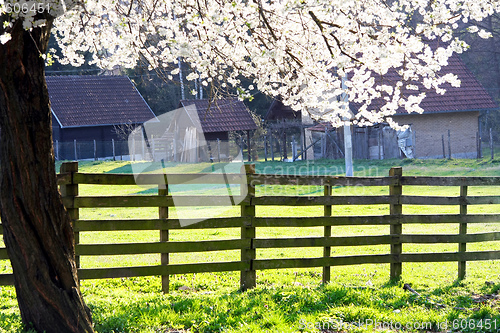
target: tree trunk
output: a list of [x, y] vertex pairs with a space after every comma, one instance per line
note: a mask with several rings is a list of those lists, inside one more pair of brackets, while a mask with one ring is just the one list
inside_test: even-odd
[[44, 27], [26, 31], [20, 19], [9, 30], [13, 39], [0, 47], [0, 106], [1, 150], [0, 207], [6, 247], [13, 267], [17, 297], [23, 323], [39, 332], [93, 332], [91, 317], [80, 292], [75, 260], [73, 231], [70, 218], [64, 207], [57, 187], [51, 133], [51, 116], [48, 93], [45, 81], [44, 62], [40, 55], [46, 52], [52, 23], [51, 19]]

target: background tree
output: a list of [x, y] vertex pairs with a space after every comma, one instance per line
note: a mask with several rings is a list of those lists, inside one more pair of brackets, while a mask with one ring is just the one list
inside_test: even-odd
[[[500, 104], [500, 14], [497, 13], [490, 16], [481, 22], [468, 22], [461, 27], [457, 32], [471, 47], [463, 53], [462, 58], [467, 65], [498, 104]], [[489, 138], [489, 128], [493, 128], [496, 142], [500, 139], [500, 111], [495, 110], [485, 111], [481, 114], [480, 120], [482, 132], [481, 136], [486, 139]], [[469, 33], [467, 31], [481, 29], [491, 34], [491, 38], [487, 39], [483, 39]]]
[[[339, 124], [341, 118], [348, 115], [337, 98], [344, 90], [342, 86], [343, 78], [350, 77], [346, 87], [350, 100], [363, 104], [353, 122], [369, 123], [391, 121], [390, 117], [401, 105], [410, 112], [422, 112], [418, 105], [425, 95], [420, 92], [407, 97], [401, 95], [401, 87], [409, 81], [422, 81], [426, 87], [442, 91], [440, 87], [445, 82], [459, 85], [453, 74], [440, 77], [436, 74], [453, 52], [462, 52], [468, 47], [460, 38], [454, 37], [453, 31], [462, 21], [479, 20], [498, 11], [500, 4], [488, 1], [422, 1], [328, 0], [264, 2], [260, 1], [204, 2], [190, 0], [182, 3], [161, 1], [88, 2], [83, 16], [74, 15], [57, 26], [59, 40], [68, 59], [75, 63], [81, 62], [81, 55], [74, 50], [90, 50], [95, 55], [94, 62], [110, 68], [121, 62], [131, 67], [140, 59], [146, 61], [151, 68], [163, 68], [168, 80], [178, 74], [177, 61], [188, 63], [193, 71], [185, 78], [199, 81], [211, 91], [236, 86], [243, 97], [251, 93], [251, 86], [272, 97], [280, 96], [285, 104], [297, 110], [309, 112], [313, 117], [326, 119]], [[375, 84], [371, 74], [385, 76], [390, 68], [397, 68], [401, 78], [389, 85]], [[382, 96], [387, 102], [379, 111], [370, 107], [371, 101]], [[241, 76], [250, 77], [253, 81], [247, 90], [241, 87]], [[437, 49], [432, 49], [426, 41], [439, 41]], [[414, 17], [419, 17], [419, 22], [411, 22]], [[487, 36], [480, 31], [479, 36]]]
[[[401, 87], [410, 81], [422, 81], [425, 86], [442, 92], [441, 85], [446, 82], [458, 84], [453, 74], [441, 78], [436, 74], [453, 52], [461, 52], [468, 46], [452, 33], [461, 21], [482, 19], [500, 11], [500, 3], [487, 0], [366, 0], [248, 1], [146, 0], [98, 1], [54, 0], [18, 1], [0, 1], [0, 77], [1, 179], [0, 208], [6, 246], [12, 263], [18, 300], [23, 322], [41, 332], [92, 332], [90, 314], [80, 294], [75, 263], [71, 221], [63, 206], [57, 189], [52, 146], [50, 107], [44, 75], [44, 59], [53, 23], [56, 37], [64, 56], [63, 62], [80, 66], [88, 53], [93, 54], [90, 63], [111, 70], [119, 66], [133, 68], [139, 60], [146, 60], [150, 69], [161, 68], [169, 81], [178, 73], [178, 61], [189, 64], [193, 71], [185, 79], [197, 80], [214, 95], [220, 89], [236, 88], [242, 98], [256, 89], [272, 97], [280, 96], [285, 104], [338, 124], [348, 115], [337, 95], [348, 92], [349, 99], [363, 104], [353, 122], [370, 123], [388, 120], [401, 105], [411, 112], [422, 112], [418, 105], [425, 95], [418, 92], [409, 96], [401, 96]], [[375, 84], [372, 73], [384, 76], [392, 68], [396, 68], [401, 78], [392, 85]], [[371, 101], [382, 96], [387, 103], [378, 111], [370, 107]], [[413, 26], [406, 24], [418, 12], [423, 20]], [[447, 42], [432, 50], [425, 40]], [[247, 87], [241, 87], [242, 75], [254, 81]]]

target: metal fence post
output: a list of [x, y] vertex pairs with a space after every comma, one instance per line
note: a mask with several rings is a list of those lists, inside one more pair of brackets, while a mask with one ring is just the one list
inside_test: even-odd
[[448, 151], [449, 159], [452, 159], [451, 142], [451, 132], [452, 131], [448, 130]]
[[271, 155], [271, 159], [273, 162], [275, 158], [274, 157], [274, 145], [272, 132], [271, 131], [270, 138], [270, 149]]
[[477, 155], [477, 159], [480, 159], [481, 158], [480, 143], [480, 139], [479, 132], [476, 132], [476, 143]]
[[267, 161], [267, 136], [264, 136], [264, 156], [266, 163]]
[[478, 153], [479, 151], [478, 159], [479, 159], [483, 158], [482, 149], [482, 139], [481, 132], [478, 132]]
[[[132, 156], [131, 160], [134, 161], [135, 161], [135, 157], [136, 145], [135, 135], [133, 135], [132, 140]], [[129, 153], [130, 155], [130, 152]]]
[[76, 161], [78, 160], [77, 155], [77, 141], [78, 140], [74, 139], [74, 160]]
[[491, 156], [491, 160], [495, 159], [494, 158], [494, 144], [493, 139], [492, 128], [490, 128], [489, 131], [490, 148]]
[[[60, 186], [61, 195], [66, 201], [70, 200], [73, 204], [76, 196], [78, 196], [79, 192], [78, 184], [74, 184], [74, 174], [78, 172], [78, 162], [66, 162], [61, 165], [60, 170], [60, 174], [67, 173], [71, 173], [71, 183]], [[74, 228], [74, 222], [79, 219], [79, 208], [67, 208], [67, 211], [73, 223]], [[74, 238], [75, 248], [79, 243], [79, 232], [75, 230], [74, 234]], [[80, 256], [75, 254], [75, 259], [76, 267], [80, 269]]]
[[256, 229], [252, 225], [252, 218], [255, 217], [255, 207], [252, 202], [252, 198], [255, 197], [255, 187], [252, 183], [252, 175], [255, 174], [255, 165], [244, 165], [244, 175], [246, 175], [247, 187], [247, 198], [241, 204], [241, 216], [249, 218], [251, 224], [241, 227], [241, 239], [250, 240], [250, 248], [242, 249], [241, 252], [241, 261], [248, 263], [247, 269], [241, 271], [240, 278], [240, 286], [241, 290], [245, 290], [253, 288], [256, 286], [256, 272], [253, 268], [253, 262], [256, 258], [256, 251], [253, 246], [253, 241], [256, 236]]
[[220, 139], [218, 137], [217, 139], [217, 151], [218, 161], [220, 164], [221, 160], [221, 155], [220, 151], [221, 151]]
[[443, 155], [443, 159], [446, 159], [445, 143], [444, 135], [442, 135], [442, 145]]
[[116, 156], [115, 145], [115, 141], [116, 140], [112, 139], [112, 149], [113, 157], [113, 161], [116, 161]]
[[248, 162], [250, 162], [252, 161], [251, 150], [252, 149], [251, 146], [251, 141], [250, 132], [251, 131], [247, 130], [247, 148], [248, 158]]
[[402, 265], [400, 256], [402, 252], [402, 246], [400, 237], [402, 233], [401, 214], [402, 216], [402, 207], [401, 203], [402, 187], [401, 183], [402, 171], [402, 167], [392, 167], [389, 172], [389, 176], [394, 178], [390, 188], [390, 196], [393, 201], [390, 205], [390, 214], [393, 218], [390, 228], [390, 233], [393, 239], [393, 243], [391, 245], [391, 254], [393, 261], [390, 265], [390, 278], [397, 280], [401, 278], [402, 270]]
[[155, 153], [156, 148], [155, 145], [155, 141], [154, 137], [151, 138], [152, 144], [152, 161], [155, 161], [155, 156], [156, 158]]

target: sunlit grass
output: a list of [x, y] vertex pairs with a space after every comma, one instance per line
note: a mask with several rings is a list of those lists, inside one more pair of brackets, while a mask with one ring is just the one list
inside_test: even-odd
[[[401, 282], [389, 282], [389, 264], [331, 267], [331, 284], [322, 285], [322, 268], [267, 270], [257, 272], [257, 288], [246, 292], [239, 291], [239, 272], [188, 274], [170, 276], [170, 294], [162, 295], [160, 277], [152, 277], [82, 281], [82, 291], [89, 306], [98, 332], [166, 332], [177, 330], [188, 332], [284, 332], [317, 331], [315, 324], [346, 323], [345, 332], [382, 331], [373, 327], [355, 327], [354, 323], [367, 323], [371, 320], [401, 323], [409, 333], [419, 331], [416, 325], [429, 323], [432, 331], [446, 331], [438, 327], [441, 323], [459, 320], [495, 320], [500, 330], [499, 300], [484, 295], [498, 295], [500, 288], [500, 267], [497, 261], [467, 262], [467, 280], [457, 282], [457, 263], [404, 263]], [[387, 176], [391, 166], [402, 165], [405, 175], [462, 176], [500, 176], [500, 165], [497, 161], [457, 160], [414, 161], [398, 160], [356, 163], [355, 176]], [[291, 163], [265, 162], [256, 164], [257, 172], [308, 174], [343, 175], [343, 161], [320, 161], [313, 165], [305, 162]], [[80, 232], [80, 244], [156, 242], [160, 239], [159, 231], [113, 231], [109, 232]], [[158, 218], [158, 208], [91, 208], [80, 210], [80, 218], [90, 220], [151, 219]], [[81, 268], [160, 265], [160, 254], [81, 257]], [[0, 287], [0, 332], [21, 332], [21, 323], [13, 287]], [[239, 228], [198, 230], [169, 230], [170, 241], [190, 241], [240, 239]], [[80, 185], [80, 196], [153, 195], [159, 190], [154, 186], [110, 186]], [[240, 250], [169, 254], [171, 264], [235, 261], [240, 260]], [[258, 206], [255, 214], [260, 217], [324, 216], [324, 206], [293, 207], [275, 206]], [[263, 185], [256, 188], [256, 196], [297, 195], [313, 198], [324, 194], [321, 186], [289, 186]], [[257, 228], [257, 238], [323, 237], [324, 227], [277, 228]], [[305, 258], [323, 256], [323, 248], [299, 248], [257, 249], [257, 259]], [[239, 216], [241, 208], [237, 207], [222, 210], [218, 207], [183, 207], [169, 209], [169, 217]], [[389, 215], [389, 205], [332, 206], [332, 216]], [[332, 236], [355, 236], [386, 235], [390, 233], [390, 226], [332, 226]], [[403, 234], [458, 234], [458, 224], [409, 224], [403, 226]], [[460, 196], [459, 187], [404, 186], [403, 195], [434, 196]], [[81, 172], [133, 173], [131, 162], [80, 163]], [[390, 253], [390, 245], [331, 247], [332, 256], [343, 256]], [[459, 214], [459, 206], [437, 206], [403, 205], [403, 214]], [[459, 244], [403, 244], [403, 253], [456, 252]], [[332, 195], [389, 195], [388, 187], [334, 187]], [[223, 186], [196, 188], [188, 186], [173, 187], [169, 189], [179, 195], [222, 195], [228, 190]], [[212, 172], [212, 164], [188, 165], [168, 165], [172, 172]], [[499, 231], [496, 223], [468, 224], [468, 234]], [[500, 205], [468, 206], [468, 214], [499, 214]], [[500, 241], [467, 244], [467, 251], [486, 251], [500, 249]], [[469, 187], [468, 195], [498, 195], [500, 187]], [[12, 272], [9, 262], [0, 259], [0, 274]], [[409, 283], [421, 296], [403, 290], [403, 283]], [[159, 172], [163, 166], [159, 164], [148, 165], [148, 172]], [[238, 185], [230, 188], [239, 193]]]

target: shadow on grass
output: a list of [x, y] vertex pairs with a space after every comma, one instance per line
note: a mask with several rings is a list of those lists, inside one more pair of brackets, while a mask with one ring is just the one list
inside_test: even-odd
[[380, 301], [379, 290], [372, 288], [354, 288], [333, 284], [314, 288], [300, 287], [257, 288], [244, 292], [237, 291], [222, 295], [211, 292], [184, 292], [175, 291], [170, 295], [155, 295], [113, 307], [112, 313], [107, 313], [108, 304], [93, 305], [92, 309], [97, 320], [96, 326], [97, 332], [132, 332], [147, 327], [156, 330], [170, 331], [174, 329], [204, 332], [236, 331], [255, 332], [268, 330], [272, 331], [297, 332], [305, 320], [310, 321], [314, 318], [325, 318], [323, 320], [352, 321], [383, 317], [386, 310], [387, 304]]
[[[417, 323], [429, 323], [432, 327], [431, 331], [438, 332], [439, 323], [472, 318], [477, 319], [494, 318], [500, 322], [497, 308], [493, 305], [478, 305], [470, 301], [471, 295], [466, 292], [468, 285], [456, 280], [453, 284], [426, 291], [421, 290], [421, 297], [402, 289], [402, 281], [387, 281], [380, 285], [370, 286], [350, 286], [340, 283], [333, 283], [325, 285], [305, 286], [274, 285], [265, 287], [261, 286], [247, 291], [218, 292], [216, 286], [211, 290], [196, 284], [187, 290], [181, 290], [182, 283], [177, 283], [171, 294], [165, 295], [157, 291], [159, 286], [148, 280], [136, 278], [131, 282], [127, 280], [98, 283], [88, 296], [96, 331], [101, 333], [124, 332], [301, 332], [318, 331], [317, 329], [308, 329], [318, 324], [337, 325], [341, 324], [350, 325], [350, 332], [367, 332], [372, 330], [361, 329], [355, 325], [371, 322], [398, 322], [405, 327]], [[7, 332], [26, 332], [21, 329], [20, 317], [17, 313], [0, 312], [0, 327]], [[441, 295], [445, 300], [445, 307], [437, 307], [435, 302], [429, 299], [426, 295]], [[326, 328], [319, 331], [328, 332]], [[149, 288], [152, 283], [155, 288]]]
[[160, 162], [134, 162], [134, 167], [133, 165], [129, 163], [125, 165], [115, 168], [106, 172], [106, 173], [117, 174], [130, 174], [134, 173], [135, 170], [142, 170], [142, 172], [151, 172], [158, 171], [162, 169], [162, 166]]

